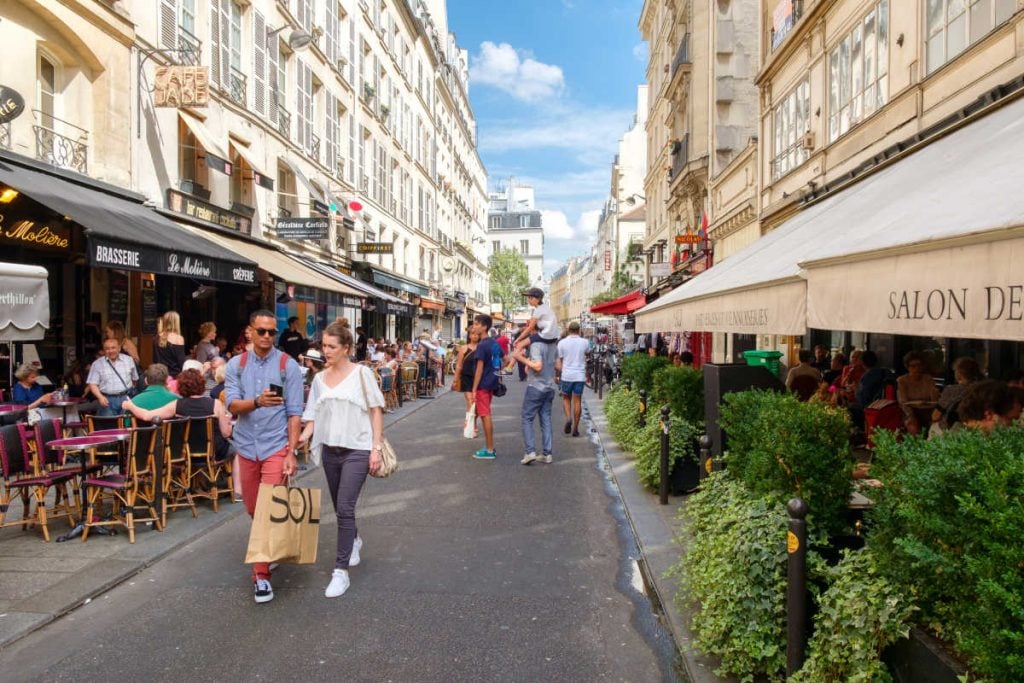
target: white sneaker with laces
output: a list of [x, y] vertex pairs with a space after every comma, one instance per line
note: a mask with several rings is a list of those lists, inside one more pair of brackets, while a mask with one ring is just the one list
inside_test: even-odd
[[538, 457], [538, 462], [545, 464], [552, 464], [552, 457], [549, 453]]
[[254, 598], [256, 603], [265, 603], [273, 600], [274, 596], [272, 586], [269, 580], [263, 579], [257, 579], [254, 583]]
[[359, 566], [361, 559], [360, 553], [363, 543], [362, 539], [357, 536], [354, 541], [349, 561], [349, 567]]
[[325, 591], [325, 597], [330, 598], [338, 597], [344, 594], [350, 586], [350, 579], [347, 571], [343, 569], [333, 569], [331, 581]]
[[533, 462], [539, 458], [535, 452], [531, 452], [526, 454], [525, 454], [521, 461], [521, 465], [529, 465]]

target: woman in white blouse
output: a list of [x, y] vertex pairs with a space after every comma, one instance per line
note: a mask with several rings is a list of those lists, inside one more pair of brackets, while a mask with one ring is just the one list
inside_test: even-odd
[[305, 425], [301, 436], [302, 442], [312, 438], [311, 453], [314, 463], [322, 462], [329, 490], [337, 514], [337, 552], [335, 568], [325, 594], [328, 598], [341, 596], [350, 586], [348, 568], [359, 564], [362, 541], [357, 532], [355, 516], [356, 503], [367, 474], [376, 472], [380, 466], [383, 437], [383, 409], [385, 402], [372, 370], [351, 361], [350, 356], [354, 350], [354, 339], [349, 329], [336, 323], [327, 327], [322, 336], [322, 349], [325, 359], [325, 368], [314, 377], [303, 418]]

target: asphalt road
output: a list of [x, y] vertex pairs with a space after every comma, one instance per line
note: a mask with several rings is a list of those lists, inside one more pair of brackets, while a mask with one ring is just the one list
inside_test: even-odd
[[[5, 681], [326, 680], [351, 681], [678, 681], [670, 639], [653, 618], [632, 560], [637, 552], [613, 488], [609, 486], [589, 439], [563, 436], [560, 404], [555, 406], [555, 463], [523, 466], [518, 414], [524, 385], [514, 380], [506, 397], [495, 400], [498, 460], [478, 462], [469, 456], [481, 443], [461, 439], [462, 396], [446, 395], [389, 428], [388, 435], [400, 453], [401, 470], [387, 481], [368, 480], [356, 514], [364, 544], [361, 566], [351, 569], [352, 586], [342, 598], [323, 598], [335, 553], [335, 522], [326, 490], [317, 564], [281, 567], [274, 574], [275, 601], [261, 606], [254, 603], [248, 569], [242, 564], [249, 522], [244, 515], [208, 533], [114, 589], [0, 652], [0, 675]], [[323, 474], [317, 469], [300, 480], [302, 485], [323, 487]]]

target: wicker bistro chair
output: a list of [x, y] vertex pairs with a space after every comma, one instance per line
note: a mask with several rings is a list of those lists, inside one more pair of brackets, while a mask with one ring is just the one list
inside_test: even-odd
[[[85, 478], [88, 489], [88, 502], [82, 538], [86, 542], [90, 527], [121, 525], [127, 527], [130, 543], [134, 543], [135, 523], [151, 521], [159, 532], [164, 528], [156, 507], [156, 481], [155, 462], [158, 431], [156, 426], [133, 429], [121, 472]], [[99, 520], [94, 513], [95, 503], [103, 493], [114, 497], [115, 503], [111, 517]], [[144, 509], [149, 516], [138, 517], [134, 514], [136, 509]]]
[[[34, 432], [35, 459], [38, 474], [45, 474], [59, 475], [70, 474], [75, 509], [81, 513], [82, 503], [80, 499], [79, 476], [82, 470], [78, 464], [67, 464], [65, 451], [54, 449], [48, 445], [53, 441], [64, 437], [65, 428], [60, 419], [42, 420], [35, 425]], [[54, 507], [60, 502], [61, 491], [58, 489]]]
[[[39, 470], [37, 461], [32, 458], [28, 445], [28, 427], [22, 424], [0, 426], [0, 473], [2, 477], [0, 492], [0, 528], [21, 524], [24, 531], [31, 524], [37, 524], [43, 531], [44, 540], [49, 541], [48, 519], [52, 517], [66, 517], [74, 526], [74, 512], [71, 507], [66, 484], [75, 477], [75, 471], [48, 472]], [[6, 513], [15, 494], [22, 499], [23, 513], [20, 520], [6, 521]], [[48, 514], [45, 500], [50, 487], [57, 491], [53, 514]], [[35, 514], [30, 514], [32, 493], [36, 500]]]
[[398, 399], [395, 374], [394, 370], [386, 366], [383, 366], [378, 369], [377, 374], [378, 382], [385, 399], [385, 409], [391, 410], [397, 407]]
[[183, 507], [190, 507], [193, 518], [198, 516], [191, 493], [191, 463], [188, 446], [190, 422], [189, 418], [176, 418], [162, 422], [163, 436], [162, 471], [163, 495], [161, 506], [161, 524], [166, 528], [167, 510]]
[[400, 365], [399, 370], [401, 376], [403, 400], [414, 400], [418, 398], [418, 394], [417, 390], [420, 370], [418, 364], [414, 362], [405, 362]]
[[[209, 499], [212, 503], [214, 512], [218, 512], [218, 500], [221, 495], [227, 495], [233, 503], [233, 457], [217, 461], [215, 431], [218, 427], [215, 415], [203, 418], [191, 418], [188, 435], [188, 448], [191, 470], [191, 481], [190, 488], [193, 499], [198, 498]], [[226, 486], [221, 487], [217, 484], [222, 478], [226, 480]]]
[[[131, 423], [128, 417], [123, 415], [113, 416], [106, 416], [86, 415], [87, 433], [103, 430], [116, 429], [123, 429], [129, 427]], [[96, 449], [92, 456], [100, 469], [113, 469], [118, 466], [122, 458], [121, 443]]]

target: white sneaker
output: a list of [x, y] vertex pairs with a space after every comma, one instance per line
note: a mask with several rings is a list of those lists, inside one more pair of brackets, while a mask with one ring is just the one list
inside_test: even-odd
[[268, 564], [268, 569], [272, 572], [277, 569], [280, 565], [276, 562], [275, 562]]
[[545, 464], [552, 464], [552, 457], [549, 453], [544, 455], [538, 456], [538, 462]]
[[363, 542], [361, 538], [357, 536], [353, 544], [352, 550], [350, 554], [349, 567], [358, 566], [361, 561], [360, 552], [363, 545]]
[[274, 596], [272, 586], [269, 580], [263, 579], [257, 579], [254, 584], [254, 597], [256, 603], [265, 603], [273, 600]]
[[325, 597], [330, 598], [338, 597], [344, 594], [350, 586], [350, 579], [347, 571], [343, 569], [333, 569], [331, 581], [325, 591]]
[[539, 458], [535, 452], [531, 452], [526, 454], [525, 454], [521, 461], [521, 465], [529, 465], [533, 462]]

